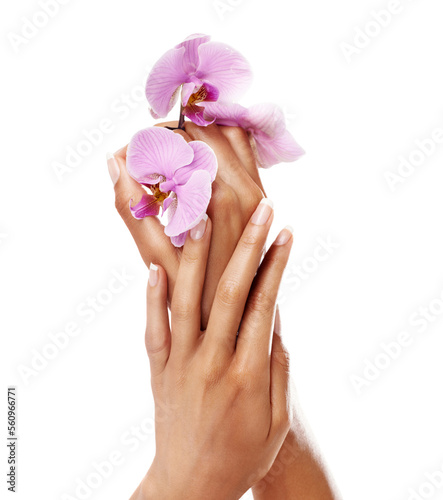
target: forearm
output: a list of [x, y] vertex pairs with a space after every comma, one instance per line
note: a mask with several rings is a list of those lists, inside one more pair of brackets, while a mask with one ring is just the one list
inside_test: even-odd
[[290, 431], [272, 467], [266, 476], [252, 488], [254, 500], [338, 500], [339, 496], [332, 481], [328, 476], [326, 469], [312, 441], [306, 434], [305, 430], [299, 425], [294, 425]]

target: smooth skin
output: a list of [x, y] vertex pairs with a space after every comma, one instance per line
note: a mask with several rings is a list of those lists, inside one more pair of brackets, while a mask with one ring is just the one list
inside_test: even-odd
[[[229, 261], [247, 222], [265, 192], [259, 176], [254, 154], [245, 131], [236, 127], [220, 127], [213, 125], [203, 128], [186, 121], [186, 132], [178, 131], [187, 140], [202, 140], [211, 146], [217, 154], [219, 167], [218, 174], [213, 186], [213, 196], [207, 212], [212, 220], [211, 241], [201, 307], [203, 329], [207, 326], [209, 315], [220, 278]], [[260, 466], [255, 473], [262, 478], [252, 487], [254, 498], [258, 500], [292, 499], [333, 500], [339, 497], [303, 420], [302, 413], [294, 401], [292, 392], [292, 419], [289, 431], [272, 468], [268, 471], [266, 467]], [[147, 266], [154, 262], [160, 264], [159, 276], [168, 275], [168, 301], [170, 301], [175, 287], [182, 253], [182, 249], [175, 249], [164, 234], [163, 227], [155, 217], [149, 217], [139, 221], [133, 218], [128, 208], [130, 199], [137, 203], [143, 194], [142, 188], [128, 175], [125, 167], [126, 146], [115, 154], [119, 172], [118, 180], [115, 184], [116, 207], [129, 229]], [[289, 357], [281, 339], [281, 327], [277, 310], [273, 339], [272, 349], [284, 366], [289, 366]], [[170, 122], [159, 125], [175, 127], [177, 122]]]
[[238, 499], [261, 478], [256, 472], [270, 469], [286, 437], [292, 418], [287, 395], [289, 388], [289, 368], [280, 348], [272, 349], [274, 317], [279, 284], [292, 247], [292, 233], [285, 228], [271, 247], [257, 272], [273, 217], [273, 210], [264, 200], [248, 223], [218, 284], [206, 331], [200, 329], [202, 293], [211, 238], [211, 223], [208, 219], [203, 237], [196, 241], [189, 235], [184, 246], [171, 304], [171, 320], [169, 325], [167, 302], [168, 288], [167, 274], [160, 266], [151, 270], [147, 294], [149, 317], [146, 332], [146, 345], [150, 362], [152, 388], [156, 405], [156, 454], [150, 470], [133, 496], [133, 500], [157, 498], [178, 499]]

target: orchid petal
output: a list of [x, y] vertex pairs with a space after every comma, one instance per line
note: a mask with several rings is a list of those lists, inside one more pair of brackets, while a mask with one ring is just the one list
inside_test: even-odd
[[188, 165], [192, 161], [194, 154], [192, 147], [188, 145], [183, 137], [165, 128], [154, 127], [138, 131], [131, 140], [127, 149], [127, 170], [131, 177], [140, 183], [155, 184], [165, 179], [169, 180], [173, 178], [175, 171], [184, 165]]
[[286, 129], [282, 134], [272, 139], [263, 135], [253, 134], [255, 140], [257, 153], [257, 160], [261, 167], [268, 168], [281, 162], [293, 162], [302, 156], [305, 152], [298, 144]]
[[154, 196], [144, 193], [140, 201], [133, 207], [131, 206], [132, 200], [130, 202], [129, 208], [134, 218], [139, 220], [145, 217], [149, 216], [158, 215], [160, 209], [160, 205]]
[[176, 46], [176, 48], [184, 47], [185, 51], [183, 59], [183, 70], [187, 73], [192, 74], [197, 70], [199, 63], [199, 55], [198, 50], [200, 45], [209, 42], [211, 38], [210, 36], [201, 34], [195, 34], [189, 36], [181, 43]]
[[[163, 206], [165, 211], [168, 207], [169, 209], [167, 213], [169, 222], [173, 218], [177, 208], [177, 198], [174, 192], [170, 197], [166, 199]], [[185, 231], [177, 236], [171, 236], [170, 239], [172, 244], [177, 247], [180, 247], [184, 245], [188, 232], [189, 231]], [[169, 200], [167, 207], [165, 207], [165, 203]]]
[[246, 128], [263, 131], [262, 132], [272, 138], [282, 134], [285, 130], [285, 120], [283, 112], [280, 107], [270, 103], [264, 103], [251, 106], [248, 111]]
[[[166, 236], [177, 236], [195, 226], [201, 219], [206, 212], [211, 196], [211, 178], [209, 173], [203, 170], [198, 170], [193, 173], [188, 182], [184, 185], [178, 185], [175, 192], [177, 199], [177, 203], [175, 211], [165, 229]], [[172, 203], [169, 210], [174, 208]]]
[[208, 120], [214, 118], [216, 123], [219, 125], [228, 126], [238, 126], [245, 127], [247, 111], [249, 110], [237, 103], [225, 104], [219, 101], [217, 102], [211, 102], [205, 103], [205, 116]]
[[188, 234], [188, 231], [185, 232], [180, 234], [181, 235], [175, 236], [173, 236], [169, 239], [171, 239], [171, 243], [176, 247], [181, 247], [184, 245], [186, 238]]
[[220, 92], [219, 92], [218, 88], [214, 86], [207, 82], [206, 81], [203, 85], [206, 91], [206, 96], [204, 100], [205, 103], [210, 102], [214, 102], [218, 101]]
[[201, 141], [192, 141], [187, 144], [194, 150], [194, 158], [190, 164], [182, 167], [175, 172], [174, 181], [178, 184], [183, 185], [188, 181], [193, 173], [198, 170], [203, 170], [209, 173], [210, 177], [210, 182], [214, 181], [217, 171], [217, 159], [212, 149], [205, 143]]
[[211, 41], [200, 45], [198, 50], [200, 61], [196, 76], [203, 81], [211, 84], [219, 90], [221, 99], [234, 99], [240, 96], [249, 86], [252, 79], [252, 73], [249, 64], [241, 54], [226, 44]]
[[207, 126], [213, 123], [215, 119], [209, 120], [205, 118], [205, 108], [196, 104], [191, 104], [193, 105], [188, 104], [183, 110], [183, 114], [187, 117], [194, 123], [199, 126]]
[[191, 95], [193, 94], [196, 88], [196, 87], [195, 83], [192, 82], [183, 84], [182, 88], [181, 99], [182, 106], [185, 107], [187, 104]]
[[170, 196], [164, 200], [163, 205], [163, 211], [162, 213], [164, 214], [174, 200], [175, 198], [174, 196]]
[[178, 92], [180, 85], [188, 80], [188, 75], [183, 69], [183, 64], [185, 52], [185, 46], [168, 50], [157, 62], [152, 69], [148, 77], [145, 91], [147, 99], [154, 113], [160, 117], [165, 117], [173, 107], [178, 97]]

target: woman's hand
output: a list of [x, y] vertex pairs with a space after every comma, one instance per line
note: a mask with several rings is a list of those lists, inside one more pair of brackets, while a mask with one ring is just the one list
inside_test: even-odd
[[[234, 250], [246, 224], [259, 201], [263, 197], [263, 193], [255, 158], [246, 131], [237, 127], [220, 127], [213, 125], [206, 127], [199, 127], [191, 122], [185, 122], [186, 132], [175, 130], [188, 141], [201, 139], [213, 149], [217, 157], [219, 166], [217, 176], [213, 184], [213, 195], [207, 212], [213, 223], [212, 243], [209, 254], [202, 306], [202, 327], [206, 326], [218, 282]], [[169, 299], [172, 297], [180, 261], [181, 250], [174, 247], [164, 233], [164, 229], [157, 217], [148, 217], [142, 220], [135, 220], [129, 209], [130, 199], [135, 204], [140, 200], [144, 191], [142, 187], [128, 175], [126, 168], [126, 146], [107, 161], [115, 187], [115, 202], [117, 209], [130, 231], [137, 245], [144, 262], [149, 266], [151, 262], [156, 262], [166, 270], [169, 282]], [[169, 122], [158, 126], [176, 126], [177, 122]]]
[[182, 499], [237, 499], [250, 487], [261, 479], [271, 467], [289, 429], [291, 418], [288, 401], [289, 381], [287, 358], [273, 339], [274, 315], [278, 288], [292, 245], [292, 232], [284, 228], [269, 250], [257, 272], [273, 217], [272, 208], [265, 198], [259, 205], [248, 223], [218, 284], [206, 331], [200, 331], [200, 307], [211, 237], [211, 220], [203, 221], [190, 232], [184, 246], [171, 303], [171, 325], [169, 324], [167, 304], [168, 289], [166, 272], [161, 266], [151, 266], [147, 296], [148, 310], [146, 342], [151, 368], [151, 380], [156, 408], [156, 455], [150, 470], [133, 496], [133, 500], [155, 498]]
[[[313, 438], [296, 397], [296, 391], [292, 390], [288, 404], [292, 404], [292, 419], [289, 431], [281, 448], [271, 468], [261, 480], [253, 485], [252, 490], [254, 500], [296, 500], [300, 499], [313, 500], [339, 500], [341, 497], [337, 488], [325, 465], [320, 452]], [[274, 342], [273, 352], [282, 359], [286, 358], [289, 367], [289, 355], [281, 340], [281, 326], [280, 317], [277, 309], [274, 331]]]

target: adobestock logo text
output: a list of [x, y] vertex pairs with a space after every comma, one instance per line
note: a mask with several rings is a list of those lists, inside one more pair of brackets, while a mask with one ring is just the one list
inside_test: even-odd
[[348, 42], [342, 41], [339, 46], [348, 64], [352, 62], [353, 57], [360, 54], [371, 45], [372, 41], [376, 38], [391, 25], [395, 17], [404, 12], [406, 1], [396, 0], [389, 0], [384, 8], [370, 11], [370, 17], [367, 22], [360, 26], [355, 26], [352, 41]]
[[377, 353], [369, 358], [364, 359], [360, 373], [354, 373], [350, 375], [350, 381], [356, 392], [359, 395], [381, 377], [402, 355], [413, 343], [415, 339], [414, 334], [422, 334], [432, 327], [435, 323], [443, 314], [443, 289], [439, 296], [431, 300], [425, 305], [421, 305], [409, 316], [408, 321], [409, 325], [413, 328], [412, 332], [404, 330], [399, 332], [395, 337], [381, 343]]
[[75, 478], [74, 483], [70, 488], [70, 492], [66, 492], [61, 495], [61, 500], [87, 500], [116, 472], [120, 466], [128, 462], [130, 456], [154, 438], [155, 428], [155, 423], [169, 421], [177, 417], [178, 406], [156, 401], [155, 415], [144, 418], [136, 425], [132, 425], [121, 434], [118, 446], [99, 460], [92, 462], [88, 472], [82, 477]]
[[86, 159], [92, 155], [102, 144], [106, 138], [115, 131], [119, 123], [125, 120], [140, 106], [142, 102], [146, 102], [145, 87], [146, 75], [150, 73], [151, 65], [145, 68], [144, 74], [139, 84], [136, 84], [126, 92], [122, 93], [110, 103], [108, 115], [98, 120], [93, 128], [83, 128], [79, 134], [78, 140], [70, 145], [65, 146], [64, 158], [51, 162], [51, 167], [59, 182], [63, 182], [66, 177], [80, 167]]
[[398, 187], [404, 184], [408, 178], [409, 178], [434, 155], [439, 152], [443, 143], [443, 129], [440, 127], [436, 127], [429, 136], [422, 139], [418, 139], [414, 141], [415, 145], [408, 154], [399, 156], [396, 171], [386, 170], [384, 176], [389, 187], [392, 192], [396, 191]]
[[47, 26], [50, 21], [58, 15], [61, 6], [68, 4], [71, 0], [40, 0], [36, 3], [41, 8], [28, 17], [21, 17], [21, 26], [18, 33], [16, 32], [8, 32], [7, 37], [14, 51], [17, 53], [39, 34], [42, 29]]
[[76, 316], [65, 324], [64, 328], [56, 332], [50, 332], [48, 335], [49, 341], [38, 349], [35, 348], [31, 350], [30, 359], [26, 364], [23, 363], [18, 365], [17, 369], [21, 378], [25, 385], [27, 385], [49, 366], [51, 362], [57, 358], [61, 352], [65, 350], [71, 343], [72, 339], [78, 337], [83, 331], [83, 327], [89, 325], [110, 306], [116, 296], [122, 293], [128, 287], [129, 282], [133, 280], [133, 276], [127, 274], [124, 268], [121, 271], [111, 270], [111, 276], [108, 280], [106, 285], [98, 290], [95, 294], [90, 295], [84, 300], [77, 304], [75, 308]]
[[340, 244], [332, 240], [332, 237], [329, 235], [325, 237], [319, 235], [315, 241], [316, 245], [311, 255], [307, 256], [297, 266], [294, 262], [288, 266], [285, 271], [281, 283], [277, 300], [278, 304], [281, 306], [288, 300], [289, 296], [301, 287], [304, 282], [308, 280], [322, 267], [323, 263], [330, 259], [340, 247]]

